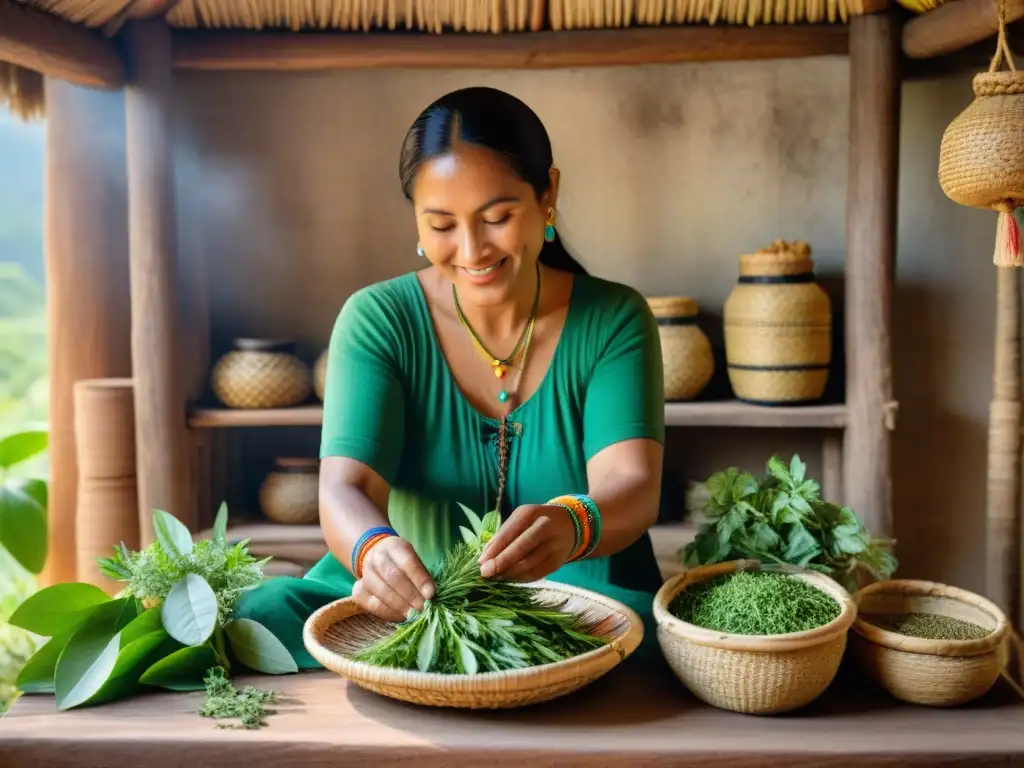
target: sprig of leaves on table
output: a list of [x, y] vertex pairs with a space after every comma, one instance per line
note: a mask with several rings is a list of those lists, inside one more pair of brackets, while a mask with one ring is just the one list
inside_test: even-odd
[[581, 617], [564, 610], [564, 604], [553, 605], [537, 598], [537, 590], [512, 583], [485, 579], [481, 576], [478, 560], [483, 547], [497, 531], [499, 517], [496, 511], [489, 512], [482, 519], [471, 510], [460, 504], [473, 529], [460, 528], [464, 540], [451, 549], [432, 573], [436, 586], [435, 597], [426, 601], [423, 611], [415, 612], [391, 634], [363, 649], [354, 659], [373, 665], [446, 674], [475, 674], [479, 672], [510, 670], [560, 661], [604, 645], [605, 639], [589, 634], [589, 628]]
[[865, 575], [877, 580], [888, 579], [899, 565], [889, 550], [891, 541], [873, 537], [853, 510], [821, 499], [819, 483], [806, 477], [806, 465], [795, 454], [788, 467], [774, 455], [768, 462], [766, 476], [760, 480], [733, 467], [711, 475], [705, 483], [696, 485], [688, 500], [688, 510], [702, 522], [697, 535], [679, 554], [686, 565], [705, 565], [736, 559], [755, 559], [765, 563], [791, 564], [828, 574], [849, 590], [856, 590]]
[[105, 702], [148, 689], [204, 690], [207, 673], [214, 668], [230, 671], [229, 646], [237, 662], [259, 673], [280, 674], [298, 671], [294, 660], [283, 644], [264, 626], [252, 620], [233, 616], [240, 595], [262, 582], [262, 568], [268, 560], [257, 561], [247, 551], [247, 540], [231, 545], [226, 538], [227, 508], [221, 505], [211, 539], [194, 542], [188, 528], [162, 509], [154, 512], [155, 541], [139, 553], [130, 551], [121, 544], [112, 557], [99, 560], [99, 567], [106, 575], [126, 583], [125, 589], [113, 597], [94, 584], [76, 582], [55, 584], [32, 595], [12, 615], [10, 623], [49, 639], [24, 666], [16, 683], [26, 693], [54, 693], [58, 710]]

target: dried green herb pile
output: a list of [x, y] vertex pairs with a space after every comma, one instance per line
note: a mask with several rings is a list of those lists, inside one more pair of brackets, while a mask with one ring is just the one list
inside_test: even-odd
[[478, 559], [483, 546], [497, 530], [498, 517], [495, 512], [488, 513], [482, 520], [469, 509], [462, 507], [474, 530], [462, 529], [464, 540], [451, 550], [432, 573], [436, 586], [436, 594], [424, 607], [398, 626], [394, 633], [368, 646], [355, 656], [355, 660], [378, 666], [447, 674], [473, 674], [490, 671], [502, 671], [561, 661], [604, 645], [606, 640], [589, 634], [583, 618], [563, 610], [564, 605], [551, 605], [537, 600], [536, 591], [511, 583], [484, 579], [480, 574]]
[[796, 578], [784, 574], [749, 571], [729, 574], [700, 582], [688, 588], [676, 596], [670, 605], [670, 611], [681, 620], [712, 630], [745, 635], [771, 635], [810, 630], [828, 623], [840, 615], [840, 605], [825, 593]]
[[885, 630], [908, 636], [926, 639], [947, 640], [974, 640], [986, 637], [991, 631], [976, 624], [944, 615], [924, 613], [866, 613], [863, 618], [871, 624]]
[[275, 712], [269, 706], [276, 698], [276, 692], [272, 690], [261, 690], [249, 685], [238, 691], [220, 666], [209, 669], [205, 677], [205, 701], [199, 711], [200, 715], [218, 720], [229, 719], [238, 719], [241, 724], [218, 723], [218, 727], [225, 728], [239, 727], [246, 729], [254, 729], [264, 725], [266, 716]]

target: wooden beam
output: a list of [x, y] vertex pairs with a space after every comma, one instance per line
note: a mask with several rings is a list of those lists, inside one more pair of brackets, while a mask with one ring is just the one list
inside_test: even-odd
[[[994, 36], [998, 31], [997, 3], [993, 0], [951, 0], [924, 14], [912, 18], [905, 24], [902, 35], [902, 51], [908, 58], [915, 59], [929, 58], [955, 52]], [[1003, 0], [1005, 4], [1007, 25], [1024, 18], [1024, 0]]]
[[891, 13], [852, 18], [850, 33], [850, 116], [846, 235], [847, 257], [845, 309], [847, 426], [844, 443], [844, 502], [860, 514], [871, 531], [880, 536], [893, 535], [890, 430], [894, 428], [895, 412], [892, 389], [891, 344], [891, 303], [896, 234], [899, 115], [901, 83], [898, 68], [898, 24]]
[[506, 34], [342, 33], [309, 33], [181, 30], [174, 33], [174, 68], [201, 70], [229, 70], [316, 71], [346, 69], [397, 68], [541, 69], [600, 66], [627, 66], [684, 62], [794, 58], [829, 55], [844, 55], [847, 51], [847, 28], [843, 25], [769, 25], [745, 27], [721, 25], [592, 30]]
[[121, 56], [113, 41], [105, 38], [97, 31], [74, 25], [55, 16], [28, 7], [12, 0], [0, 0], [0, 59], [54, 78], [85, 86], [114, 89], [122, 87], [125, 81], [125, 67]]
[[183, 366], [181, 361], [171, 126], [172, 84], [170, 30], [161, 19], [128, 21], [124, 31], [132, 77], [125, 90], [131, 299], [131, 338], [135, 401], [137, 460], [141, 546], [147, 546], [153, 539], [151, 515], [154, 509], [163, 509], [194, 529], [195, 523], [191, 492]]

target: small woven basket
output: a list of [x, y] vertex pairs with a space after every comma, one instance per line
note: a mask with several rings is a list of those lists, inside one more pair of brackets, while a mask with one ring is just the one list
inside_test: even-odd
[[832, 682], [839, 668], [846, 646], [848, 631], [857, 613], [850, 595], [836, 582], [821, 574], [810, 572], [792, 575], [832, 596], [841, 606], [841, 614], [830, 623], [812, 630], [773, 636], [740, 635], [709, 630], [680, 620], [668, 609], [675, 596], [695, 583], [740, 570], [759, 569], [757, 561], [732, 561], [687, 570], [666, 582], [657, 593], [653, 608], [658, 627], [658, 640], [667, 661], [677, 677], [696, 697], [712, 706], [741, 713], [767, 715], [791, 711], [807, 705], [823, 693]]
[[471, 675], [425, 673], [378, 667], [351, 660], [362, 648], [394, 631], [395, 625], [366, 614], [353, 598], [346, 598], [328, 604], [311, 614], [304, 627], [304, 643], [310, 654], [325, 667], [363, 688], [391, 698], [425, 706], [483, 709], [513, 708], [550, 700], [571, 693], [600, 678], [635, 651], [643, 637], [643, 625], [639, 616], [626, 606], [601, 594], [557, 582], [539, 581], [523, 586], [540, 590], [540, 597], [559, 602], [568, 599], [565, 609], [583, 615], [593, 633], [610, 638], [609, 644], [564, 661], [503, 672], [488, 672]]
[[280, 458], [275, 461], [275, 468], [264, 480], [259, 489], [258, 498], [261, 511], [271, 521], [282, 524], [299, 525], [308, 525], [316, 523], [319, 518], [319, 463], [314, 459], [288, 458]]
[[714, 370], [714, 359], [710, 341], [696, 323], [699, 311], [698, 303], [689, 297], [657, 297], [648, 299], [648, 303], [658, 323], [664, 371], [664, 396], [666, 400], [690, 400], [699, 395], [711, 380]]
[[308, 399], [312, 390], [312, 379], [309, 367], [294, 354], [294, 345], [289, 342], [267, 340], [237, 339], [233, 350], [221, 357], [214, 366], [211, 377], [212, 389], [220, 401], [229, 407], [243, 409], [285, 408], [300, 405]]
[[777, 241], [769, 247], [740, 258], [740, 278], [724, 304], [724, 335], [729, 378], [736, 397], [744, 401], [764, 405], [790, 405], [812, 402], [822, 398], [828, 381], [832, 342], [830, 298], [814, 281], [814, 266], [807, 243]]
[[[1003, 612], [991, 601], [965, 590], [929, 581], [889, 580], [872, 584], [857, 591], [853, 597], [859, 612], [851, 639], [851, 652], [868, 676], [897, 699], [924, 706], [945, 707], [961, 705], [985, 695], [995, 683], [1006, 663], [1009, 624]], [[887, 630], [870, 623], [870, 615], [881, 613], [932, 613], [971, 622], [992, 631], [983, 638], [975, 640], [940, 640], [912, 637]]]
[[[938, 175], [940, 186], [950, 199], [964, 206], [993, 210], [999, 212], [993, 263], [1001, 267], [1024, 267], [1024, 242], [1021, 237], [1024, 226], [1024, 72], [1016, 70], [1006, 34], [1004, 3], [997, 0], [999, 23], [997, 50], [990, 64], [989, 71], [977, 74], [973, 80], [974, 101], [948, 125], [941, 140]], [[998, 70], [1004, 59], [1010, 71]]]

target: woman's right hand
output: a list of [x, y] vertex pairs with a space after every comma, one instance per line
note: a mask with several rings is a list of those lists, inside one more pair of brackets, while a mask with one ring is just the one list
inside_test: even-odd
[[408, 542], [397, 536], [389, 536], [373, 546], [366, 555], [362, 568], [362, 576], [353, 587], [352, 596], [365, 611], [386, 621], [401, 622], [407, 618], [411, 609], [422, 610], [425, 600], [435, 596], [434, 582], [413, 548]]

